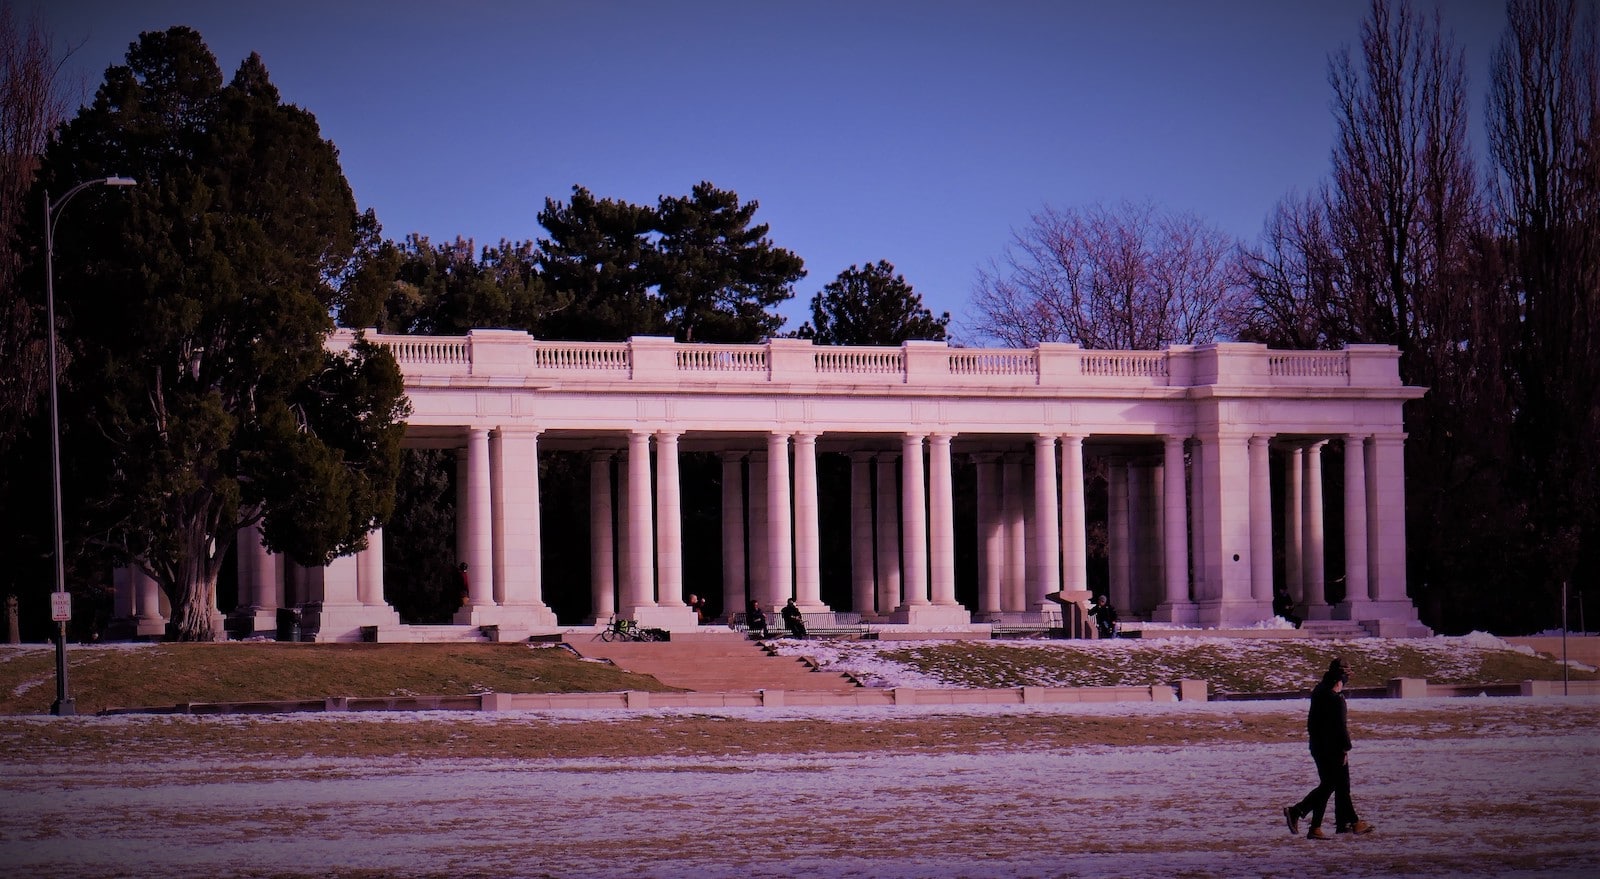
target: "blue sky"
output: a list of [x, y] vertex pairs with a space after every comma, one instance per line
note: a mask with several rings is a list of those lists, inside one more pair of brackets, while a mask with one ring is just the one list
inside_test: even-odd
[[[140, 32], [185, 24], [201, 32], [227, 77], [251, 51], [259, 52], [285, 100], [311, 110], [336, 146], [360, 207], [374, 208], [387, 236], [471, 237], [481, 244], [543, 235], [535, 218], [546, 197], [565, 199], [575, 183], [604, 196], [648, 204], [707, 180], [757, 201], [774, 243], [800, 254], [809, 270], [785, 312], [791, 330], [809, 315], [809, 298], [848, 265], [888, 259], [935, 310], [952, 312], [958, 337], [976, 275], [1040, 207], [1148, 199], [1167, 209], [1193, 212], [1230, 234], [1253, 241], [1272, 206], [1290, 191], [1311, 189], [1327, 172], [1334, 128], [1327, 77], [1328, 55], [1356, 42], [1367, 0], [1171, 2], [751, 2], [254, 2], [56, 0], [40, 7], [58, 45], [75, 47], [65, 73], [89, 95]], [[1445, 24], [1466, 51], [1470, 93], [1481, 111], [1489, 56], [1503, 26], [1502, 2], [1453, 0], [1442, 7]], [[11, 0], [18, 13], [29, 14], [32, 0]]]

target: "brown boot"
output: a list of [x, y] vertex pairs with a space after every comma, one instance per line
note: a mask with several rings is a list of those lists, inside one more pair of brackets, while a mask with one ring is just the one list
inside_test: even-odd
[[1339, 827], [1337, 833], [1348, 833], [1356, 835], [1368, 834], [1374, 831], [1375, 827], [1369, 823], [1361, 820], [1359, 820], [1347, 827]]
[[1322, 829], [1320, 825], [1309, 828], [1306, 839], [1317, 840], [1326, 840], [1330, 838]]
[[1294, 806], [1285, 806], [1282, 811], [1284, 817], [1290, 834], [1298, 834], [1299, 821], [1299, 817], [1295, 810]]

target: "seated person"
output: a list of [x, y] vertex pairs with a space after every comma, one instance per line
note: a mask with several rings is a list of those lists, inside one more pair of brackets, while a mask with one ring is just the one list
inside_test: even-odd
[[801, 639], [806, 638], [806, 631], [801, 613], [795, 603], [795, 599], [790, 598], [781, 612], [782, 617], [789, 632], [792, 636]]
[[1096, 628], [1101, 638], [1116, 638], [1116, 625], [1118, 618], [1114, 607], [1110, 604], [1106, 595], [1102, 593], [1096, 595], [1092, 606], [1088, 609], [1088, 613], [1096, 618]]
[[1282, 618], [1290, 623], [1297, 629], [1301, 627], [1302, 619], [1294, 613], [1295, 604], [1291, 596], [1283, 586], [1279, 585], [1275, 587], [1272, 605], [1275, 616]]
[[759, 637], [767, 637], [769, 633], [765, 617], [756, 599], [750, 599], [747, 604], [747, 608], [745, 616], [748, 630], [753, 634], [759, 633]]

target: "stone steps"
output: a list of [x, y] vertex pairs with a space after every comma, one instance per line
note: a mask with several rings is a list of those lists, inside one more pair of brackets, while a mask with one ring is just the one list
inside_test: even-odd
[[1357, 622], [1346, 620], [1307, 620], [1302, 623], [1301, 628], [1315, 638], [1322, 639], [1356, 639], [1370, 637], [1370, 633]]
[[773, 655], [760, 645], [736, 633], [682, 635], [675, 633], [672, 640], [664, 642], [606, 642], [590, 634], [568, 634], [562, 641], [584, 658], [608, 660], [625, 671], [648, 675], [668, 686], [695, 691], [805, 690], [846, 691], [857, 688], [856, 683], [844, 675], [819, 672], [799, 657]]

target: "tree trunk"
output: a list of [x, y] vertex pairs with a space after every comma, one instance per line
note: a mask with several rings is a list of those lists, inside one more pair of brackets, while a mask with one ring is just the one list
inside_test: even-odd
[[166, 584], [173, 609], [172, 623], [176, 639], [180, 641], [223, 641], [226, 635], [218, 624], [219, 615], [216, 611], [216, 591], [217, 567], [207, 562], [203, 555], [198, 558], [191, 554], [193, 560], [180, 563], [177, 572], [177, 583]]

